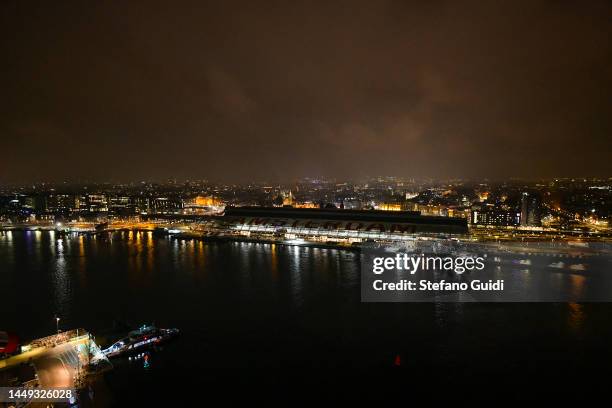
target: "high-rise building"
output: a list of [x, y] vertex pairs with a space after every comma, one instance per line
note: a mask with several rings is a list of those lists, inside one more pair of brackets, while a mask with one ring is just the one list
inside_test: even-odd
[[521, 211], [520, 226], [541, 226], [541, 202], [540, 198], [537, 194], [524, 192], [521, 199]]

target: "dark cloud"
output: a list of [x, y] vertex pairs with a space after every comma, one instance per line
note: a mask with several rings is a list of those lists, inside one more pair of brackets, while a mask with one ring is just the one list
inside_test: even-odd
[[48, 2], [4, 1], [0, 7], [2, 66], [0, 112], [3, 157], [0, 163], [0, 182], [65, 178], [124, 179], [180, 177], [244, 180], [254, 178], [286, 178], [317, 174], [344, 177], [383, 174], [407, 176], [538, 177], [573, 175], [610, 175], [612, 104], [612, 7], [609, 2], [530, 1], [464, 2], [345, 1], [341, 2], [146, 2]]

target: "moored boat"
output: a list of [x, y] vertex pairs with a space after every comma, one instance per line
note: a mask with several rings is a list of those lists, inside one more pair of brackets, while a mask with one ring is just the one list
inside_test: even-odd
[[145, 349], [156, 346], [173, 338], [179, 334], [179, 330], [175, 328], [167, 329], [158, 328], [152, 325], [144, 325], [136, 330], [130, 331], [126, 337], [117, 341], [107, 348], [101, 351], [108, 357], [113, 357], [125, 354], [129, 354], [139, 352]]

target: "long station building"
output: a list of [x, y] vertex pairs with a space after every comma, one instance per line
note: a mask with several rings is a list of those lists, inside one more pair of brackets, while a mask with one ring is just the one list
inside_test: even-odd
[[356, 210], [336, 209], [304, 209], [288, 207], [237, 207], [227, 206], [222, 218], [226, 228], [241, 236], [252, 237], [270, 234], [287, 239], [302, 239], [320, 241], [333, 241], [360, 242], [370, 240], [402, 240], [412, 238], [416, 235], [449, 236], [463, 235], [468, 233], [467, 219], [435, 216], [422, 216], [419, 212], [405, 211]]

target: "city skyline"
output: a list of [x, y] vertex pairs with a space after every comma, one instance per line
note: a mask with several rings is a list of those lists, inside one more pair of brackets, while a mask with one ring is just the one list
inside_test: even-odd
[[150, 221], [162, 222], [169, 217], [189, 222], [230, 213], [236, 208], [276, 208], [280, 212], [297, 210], [296, 214], [306, 214], [331, 209], [347, 216], [356, 211], [392, 213], [408, 218], [416, 214], [428, 216], [465, 219], [471, 227], [488, 226], [526, 230], [529, 235], [535, 230], [542, 232], [602, 233], [609, 234], [611, 207], [612, 179], [558, 179], [536, 182], [510, 180], [501, 182], [453, 180], [418, 180], [393, 177], [378, 177], [360, 181], [315, 179], [307, 178], [288, 183], [266, 183], [224, 184], [204, 180], [183, 182], [172, 180], [160, 183], [144, 182], [121, 184], [40, 184], [14, 187], [0, 186], [0, 219], [8, 226], [23, 225], [35, 228], [53, 226], [55, 221], [63, 225], [80, 225], [84, 222], [117, 222], [124, 228], [127, 221], [133, 228], [142, 221], [142, 227], [150, 228]]
[[612, 2], [608, 0], [429, 1], [395, 0], [277, 1], [161, 1], [5, 0], [0, 2], [0, 147], [0, 276], [4, 309], [0, 325], [0, 406], [98, 407], [202, 406], [220, 401], [227, 406], [284, 406], [297, 402], [386, 406], [462, 404], [477, 406], [503, 401], [519, 406], [538, 401], [544, 406], [571, 401], [580, 407], [607, 398], [608, 378], [599, 372], [612, 362], [612, 275]]
[[31, 6], [10, 0], [0, 6], [4, 35], [0, 46], [5, 56], [1, 124], [4, 156], [0, 164], [0, 183], [82, 178], [94, 181], [179, 178], [203, 178], [241, 182], [252, 178], [285, 180], [317, 173], [325, 177], [358, 178], [373, 174], [442, 178], [536, 178], [574, 176], [610, 176], [611, 82], [610, 4], [605, 2], [571, 3], [542, 1], [491, 5], [485, 2], [413, 4], [397, 2], [296, 3], [255, 5], [186, 3], [182, 8], [168, 8], [159, 2], [148, 3], [147, 8], [131, 3], [97, 5], [72, 2]]

